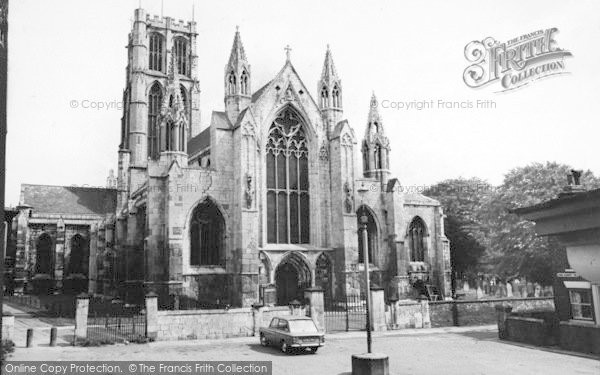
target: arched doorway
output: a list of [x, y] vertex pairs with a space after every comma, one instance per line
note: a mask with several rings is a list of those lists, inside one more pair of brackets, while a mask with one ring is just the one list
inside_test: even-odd
[[38, 274], [52, 274], [52, 239], [50, 235], [46, 233], [42, 233], [38, 238], [36, 245], [36, 259], [35, 272]]
[[293, 253], [287, 257], [277, 266], [275, 273], [275, 280], [277, 292], [277, 305], [287, 305], [293, 300], [301, 301], [303, 298], [303, 290], [311, 286], [311, 273], [309, 268], [305, 261], [298, 255]]
[[364, 251], [363, 236], [362, 229], [364, 224], [360, 221], [363, 216], [366, 216], [367, 220], [367, 244], [369, 259], [369, 263], [376, 263], [374, 260], [374, 256], [376, 255], [377, 245], [377, 226], [373, 215], [371, 210], [365, 205], [361, 205], [357, 211], [358, 242], [358, 263], [364, 263]]

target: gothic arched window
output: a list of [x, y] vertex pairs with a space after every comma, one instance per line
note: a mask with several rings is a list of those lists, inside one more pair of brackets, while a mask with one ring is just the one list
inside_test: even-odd
[[310, 215], [309, 208], [308, 155], [307, 142], [300, 117], [290, 108], [286, 108], [276, 118], [270, 128], [267, 149], [266, 161], [267, 179], [267, 243], [309, 243]]
[[425, 224], [420, 217], [416, 217], [410, 224], [408, 233], [410, 244], [410, 249], [411, 261], [420, 262], [424, 261], [425, 253], [425, 243], [426, 229]]
[[157, 71], [163, 71], [163, 38], [161, 34], [157, 33], [151, 33], [149, 40], [149, 69]]
[[341, 107], [340, 94], [339, 90], [337, 86], [336, 85], [332, 91], [332, 106], [335, 108], [339, 108]]
[[374, 256], [377, 245], [377, 226], [374, 218], [370, 210], [363, 205], [357, 211], [358, 240], [358, 263], [364, 263], [364, 251], [363, 232], [362, 232], [364, 225], [362, 222], [362, 217], [365, 216], [367, 217], [367, 246], [369, 258], [369, 263], [374, 263]]
[[326, 87], [323, 87], [321, 91], [321, 107], [323, 108], [327, 108], [328, 106], [328, 92]]
[[186, 114], [187, 116], [189, 108], [188, 101], [187, 91], [183, 85], [180, 85], [180, 90], [181, 98], [184, 109], [184, 111]]
[[219, 209], [213, 201], [207, 200], [197, 206], [193, 211], [190, 228], [190, 265], [224, 265], [225, 227], [225, 221]]
[[157, 81], [152, 87], [149, 94], [148, 103], [148, 157], [155, 159], [158, 157], [160, 151], [159, 146], [159, 126], [158, 119], [162, 102], [162, 90]]
[[375, 169], [383, 169], [382, 150], [380, 145], [378, 143], [374, 148], [374, 159]]
[[247, 71], [243, 71], [240, 78], [241, 92], [241, 94], [246, 95], [250, 94], [249, 93], [248, 82], [248, 76], [246, 72]]
[[36, 273], [41, 274], [52, 274], [52, 238], [46, 233], [42, 233], [38, 238], [36, 245], [36, 260], [35, 269]]
[[89, 250], [85, 238], [78, 233], [71, 238], [70, 243], [70, 254], [69, 261], [67, 269], [67, 274], [87, 274], [87, 263], [89, 259]]
[[189, 76], [188, 49], [188, 41], [184, 38], [180, 37], [175, 39], [174, 44], [174, 50], [176, 58], [177, 66], [177, 73], [182, 75]]
[[227, 85], [227, 93], [230, 95], [234, 95], [236, 92], [236, 79], [235, 75], [233, 71], [231, 71], [228, 76]]

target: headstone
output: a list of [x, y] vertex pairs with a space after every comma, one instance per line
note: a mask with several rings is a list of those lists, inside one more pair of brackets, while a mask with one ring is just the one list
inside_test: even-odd
[[513, 297], [515, 298], [519, 298], [521, 297], [520, 288], [520, 282], [518, 279], [514, 279], [511, 283]]
[[506, 287], [506, 294], [507, 298], [511, 298], [513, 297], [512, 286], [510, 282], [507, 282]]
[[527, 281], [526, 288], [527, 297], [534, 297], [534, 287], [533, 283]]
[[476, 294], [476, 298], [478, 299], [482, 299], [484, 295], [484, 293], [481, 287], [477, 287]]
[[534, 288], [534, 297], [540, 297], [542, 294], [542, 290], [540, 284], [536, 283], [535, 283]]

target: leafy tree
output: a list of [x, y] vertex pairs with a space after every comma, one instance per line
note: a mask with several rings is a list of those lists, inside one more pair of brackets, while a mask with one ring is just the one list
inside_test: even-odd
[[425, 195], [438, 199], [443, 206], [445, 215], [445, 233], [450, 242], [450, 251], [452, 268], [454, 272], [453, 276], [463, 277], [467, 276], [471, 278], [475, 275], [478, 269], [479, 261], [485, 250], [485, 235], [486, 231], [482, 224], [481, 212], [492, 189], [491, 185], [481, 179], [475, 178], [468, 179], [458, 178], [443, 181], [433, 186], [425, 192]]
[[[510, 213], [509, 209], [534, 205], [557, 197], [567, 183], [566, 176], [572, 168], [568, 166], [551, 162], [544, 163], [536, 163], [513, 169], [506, 175], [502, 184], [489, 195], [488, 203], [481, 212], [487, 238], [487, 248], [484, 260], [490, 270], [504, 277], [525, 276], [533, 281], [537, 281], [546, 285], [550, 284], [556, 272], [561, 271], [567, 266], [564, 248], [551, 238], [537, 236], [534, 229], [535, 224]], [[582, 185], [588, 189], [600, 186], [600, 181], [589, 171], [585, 171], [581, 177]]]

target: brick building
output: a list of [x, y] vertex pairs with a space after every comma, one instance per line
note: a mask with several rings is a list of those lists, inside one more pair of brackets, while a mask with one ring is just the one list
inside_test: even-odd
[[[344, 90], [328, 48], [315, 97], [293, 67], [288, 48], [286, 61], [272, 79], [257, 90], [239, 32], [235, 33], [232, 49], [223, 73], [224, 108], [209, 115], [210, 125], [202, 130], [200, 120], [195, 23], [148, 16], [143, 9], [137, 9], [128, 45], [128, 58], [116, 189], [105, 189], [105, 194], [114, 196], [114, 211], [102, 211], [85, 235], [94, 245], [88, 248], [89, 292], [126, 295], [129, 299], [151, 290], [157, 293], [164, 304], [173, 294], [209, 305], [229, 304], [244, 307], [261, 300], [265, 288], [275, 289], [276, 302], [283, 304], [301, 295], [303, 287], [322, 287], [329, 298], [361, 293], [362, 246], [357, 233], [357, 214], [368, 216], [368, 248], [373, 270], [372, 281], [387, 288], [388, 293], [403, 298], [414, 295], [411, 285], [418, 279], [437, 287], [443, 297], [450, 294], [449, 244], [444, 235], [442, 207], [436, 200], [403, 190], [398, 180], [390, 176], [390, 146], [377, 105], [370, 105], [362, 139], [343, 116]], [[64, 256], [60, 247], [73, 242], [60, 242], [55, 230], [34, 231], [36, 204], [25, 199], [18, 230], [27, 232], [28, 243], [17, 245], [27, 260], [26, 278], [36, 274], [34, 260], [40, 236], [48, 233], [53, 260]], [[58, 262], [52, 276], [62, 278]]]

